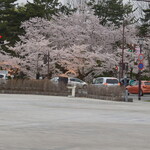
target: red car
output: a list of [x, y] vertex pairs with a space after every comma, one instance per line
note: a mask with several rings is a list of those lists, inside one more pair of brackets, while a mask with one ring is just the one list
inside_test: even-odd
[[[141, 89], [140, 94], [142, 97], [143, 94], [150, 93], [150, 81], [141, 81]], [[134, 82], [130, 85], [126, 87], [129, 93], [134, 94], [138, 94], [139, 88], [139, 83], [140, 82], [136, 81]]]

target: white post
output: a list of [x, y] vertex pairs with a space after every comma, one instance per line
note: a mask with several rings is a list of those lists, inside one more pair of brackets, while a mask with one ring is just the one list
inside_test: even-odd
[[[129, 90], [125, 89], [125, 102], [128, 102], [128, 91]], [[124, 85], [126, 89], [127, 83], [127, 75], [125, 75], [124, 78]]]
[[75, 92], [76, 86], [73, 86], [72, 89], [72, 97], [75, 97]]
[[75, 97], [75, 94], [76, 86], [71, 86], [67, 88], [70, 89], [71, 89], [71, 95], [68, 95], [68, 97]]

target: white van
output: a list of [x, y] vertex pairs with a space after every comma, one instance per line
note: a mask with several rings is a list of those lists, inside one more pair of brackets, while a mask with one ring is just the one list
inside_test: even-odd
[[119, 80], [117, 78], [113, 77], [99, 77], [94, 79], [93, 78], [93, 83], [94, 85], [103, 86], [120, 86]]
[[0, 79], [8, 79], [7, 74], [4, 74], [0, 73]]
[[5, 84], [8, 78], [6, 74], [4, 74], [0, 73], [0, 84]]

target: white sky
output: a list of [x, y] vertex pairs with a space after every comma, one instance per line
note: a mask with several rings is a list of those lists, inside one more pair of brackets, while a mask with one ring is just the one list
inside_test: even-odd
[[[27, 1], [32, 2], [34, 0], [18, 0], [19, 3], [26, 3]], [[62, 1], [64, 0], [59, 0]]]
[[[144, 15], [142, 13], [141, 15], [142, 9], [144, 9], [148, 8], [148, 3], [144, 2], [141, 2], [142, 0], [138, 2], [135, 0], [124, 0], [124, 2], [128, 2], [128, 1], [132, 2], [133, 6], [136, 8], [138, 8], [135, 15], [140, 16]], [[34, 0], [18, 0], [18, 3], [25, 3], [23, 4], [27, 3], [27, 1], [31, 2]], [[65, 0], [58, 0], [63, 3]], [[150, 1], [150, 0], [146, 0], [146, 1]]]
[[[16, 2], [21, 3], [26, 3], [28, 1], [26, 0], [19, 0]], [[30, 1], [32, 0], [28, 0]]]
[[[19, 3], [26, 3], [28, 1], [26, 0], [18, 0]], [[31, 2], [34, 0], [27, 0]], [[60, 0], [62, 2], [65, 0]], [[130, 1], [128, 0], [123, 0], [126, 1]]]
[[[18, 0], [19, 3], [26, 3], [28, 1], [26, 0]], [[31, 2], [34, 0], [27, 0]], [[131, 1], [129, 0], [123, 0], [126, 1]], [[62, 2], [65, 0], [60, 0]], [[150, 0], [146, 0], [149, 1], [150, 1]], [[142, 1], [143, 0], [141, 0], [141, 1]]]

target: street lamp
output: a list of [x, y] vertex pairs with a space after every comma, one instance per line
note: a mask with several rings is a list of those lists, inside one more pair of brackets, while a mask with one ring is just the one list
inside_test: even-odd
[[[139, 74], [138, 72], [139, 76], [139, 82], [138, 95], [138, 100], [141, 100], [141, 70], [139, 68]], [[143, 39], [141, 37], [138, 41], [140, 48], [140, 55], [142, 52]]]

